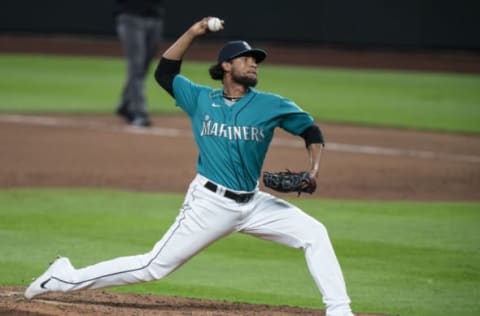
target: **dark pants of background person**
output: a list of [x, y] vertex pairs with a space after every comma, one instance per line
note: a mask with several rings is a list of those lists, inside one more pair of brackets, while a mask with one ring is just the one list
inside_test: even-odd
[[143, 17], [129, 14], [120, 14], [117, 18], [117, 30], [118, 36], [122, 44], [127, 63], [127, 76], [125, 85], [122, 93], [120, 102], [117, 108], [117, 113], [122, 116], [130, 123], [134, 125], [145, 126], [150, 125], [147, 107], [147, 102], [145, 92], [145, 81], [151, 61], [156, 55], [163, 32], [163, 20], [156, 18]]

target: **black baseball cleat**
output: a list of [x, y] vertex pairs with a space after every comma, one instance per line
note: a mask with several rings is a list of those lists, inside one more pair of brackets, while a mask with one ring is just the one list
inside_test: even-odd
[[116, 114], [124, 118], [127, 123], [131, 123], [134, 119], [135, 118], [133, 114], [126, 108], [128, 107], [122, 106], [120, 107], [118, 107], [116, 111]]
[[138, 127], [150, 127], [152, 124], [148, 116], [136, 116], [130, 123], [130, 125]]
[[62, 275], [62, 276], [69, 272], [74, 270], [68, 258], [60, 257], [53, 262], [52, 262], [47, 270], [33, 282], [30, 285], [25, 292], [24, 295], [27, 299], [31, 299], [39, 295], [49, 292], [53, 290], [51, 287], [49, 289], [49, 283], [53, 280], [52, 277]]

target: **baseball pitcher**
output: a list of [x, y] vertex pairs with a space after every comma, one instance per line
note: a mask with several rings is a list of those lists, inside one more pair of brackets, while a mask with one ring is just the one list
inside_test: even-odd
[[251, 47], [244, 41], [229, 41], [219, 52], [216, 62], [209, 70], [211, 78], [222, 82], [222, 87], [217, 89], [197, 84], [179, 73], [183, 57], [195, 39], [207, 33], [223, 29], [223, 24], [215, 29], [209, 29], [208, 16], [195, 23], [164, 52], [155, 73], [156, 81], [174, 98], [176, 103], [189, 117], [198, 151], [197, 174], [190, 185], [180, 212], [172, 226], [147, 254], [117, 258], [80, 269], [74, 268], [67, 257], [59, 258], [38, 278], [26, 289], [25, 296], [29, 299], [50, 291], [70, 291], [101, 288], [158, 280], [174, 271], [200, 251], [219, 239], [235, 232], [247, 234], [303, 250], [309, 270], [323, 297], [327, 316], [353, 316], [341, 269], [324, 225], [295, 206], [277, 197], [259, 190], [259, 181], [264, 160], [276, 127], [281, 128], [292, 134], [302, 137], [305, 141], [310, 170], [300, 173], [287, 172], [275, 173], [265, 173], [263, 179], [265, 185], [282, 192], [305, 192], [312, 193], [315, 189], [323, 143], [321, 131], [312, 118], [291, 100], [277, 95], [256, 90], [258, 65], [268, 56], [265, 51]]

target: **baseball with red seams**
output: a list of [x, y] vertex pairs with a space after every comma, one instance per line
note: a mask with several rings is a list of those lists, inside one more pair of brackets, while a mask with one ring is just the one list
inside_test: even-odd
[[218, 30], [222, 29], [223, 23], [223, 21], [216, 17], [211, 17], [213, 18], [209, 18], [207, 24], [209, 30], [213, 32], [220, 31]]

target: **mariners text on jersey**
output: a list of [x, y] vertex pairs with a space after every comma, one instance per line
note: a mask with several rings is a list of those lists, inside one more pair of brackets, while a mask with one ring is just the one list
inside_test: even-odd
[[211, 136], [222, 137], [226, 138], [230, 140], [239, 140], [250, 141], [263, 142], [265, 139], [265, 137], [263, 129], [251, 126], [230, 126], [224, 123], [213, 122], [212, 120], [203, 120], [202, 125], [200, 136]]

